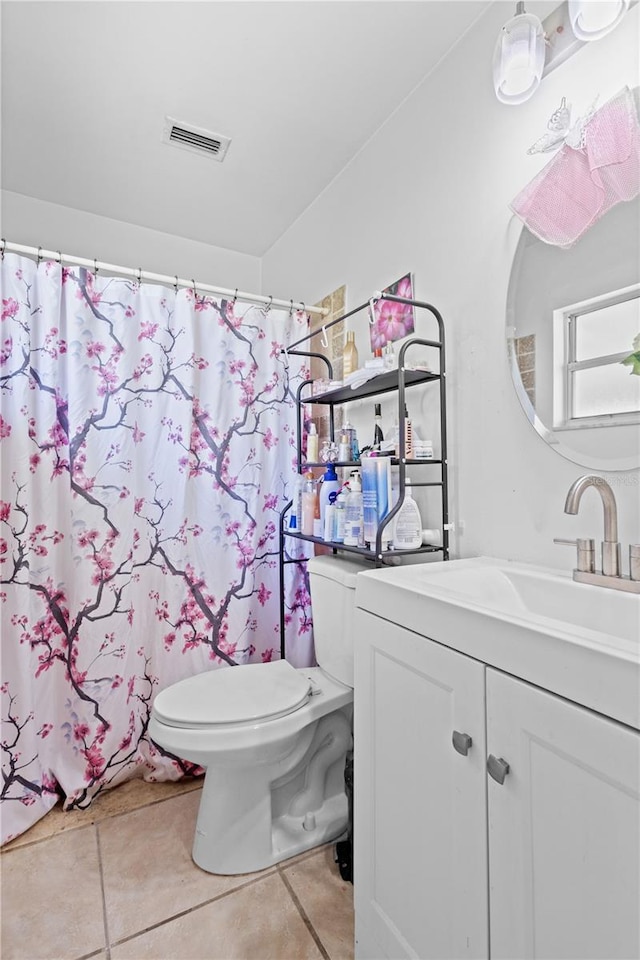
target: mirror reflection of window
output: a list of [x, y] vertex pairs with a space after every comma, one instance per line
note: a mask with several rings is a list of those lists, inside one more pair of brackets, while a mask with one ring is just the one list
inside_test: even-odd
[[560, 397], [555, 397], [556, 428], [565, 429], [584, 426], [614, 426], [630, 422], [640, 422], [640, 377], [631, 375], [621, 362], [629, 353], [629, 346], [640, 329], [640, 288], [636, 287], [603, 296], [555, 311], [555, 323], [561, 327], [555, 339], [556, 349], [562, 351], [555, 368], [562, 373], [555, 381], [555, 390], [560, 392]]

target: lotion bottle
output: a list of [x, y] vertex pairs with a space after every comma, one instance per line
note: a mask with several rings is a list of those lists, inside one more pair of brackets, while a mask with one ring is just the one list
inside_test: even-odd
[[422, 522], [418, 506], [412, 496], [410, 479], [406, 477], [405, 498], [395, 518], [393, 537], [394, 548], [398, 550], [410, 550], [419, 548], [422, 544]]
[[305, 476], [305, 481], [301, 498], [302, 502], [302, 523], [301, 532], [305, 535], [313, 536], [314, 528], [314, 515], [317, 496], [313, 474], [310, 470]]
[[316, 463], [318, 462], [318, 437], [316, 424], [312, 421], [310, 422], [307, 437], [307, 451], [306, 456], [307, 462]]

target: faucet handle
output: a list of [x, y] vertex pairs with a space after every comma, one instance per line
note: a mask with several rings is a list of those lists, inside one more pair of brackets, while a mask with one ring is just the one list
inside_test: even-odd
[[584, 539], [580, 538], [572, 540], [559, 538], [554, 538], [553, 542], [557, 544], [577, 546], [577, 565], [576, 569], [583, 572], [595, 573], [595, 543], [594, 539]]

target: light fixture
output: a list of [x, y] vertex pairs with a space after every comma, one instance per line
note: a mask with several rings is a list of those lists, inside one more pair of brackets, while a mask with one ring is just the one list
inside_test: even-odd
[[628, 9], [630, 0], [568, 0], [569, 18], [572, 30], [577, 39], [584, 41], [591, 41], [604, 36], [616, 27]]
[[494, 85], [497, 98], [502, 102], [508, 104], [519, 104], [530, 98], [537, 88], [541, 80], [545, 61], [545, 41], [542, 23], [537, 16], [525, 12], [523, 1], [516, 4], [516, 14], [502, 28], [494, 51], [493, 68]]

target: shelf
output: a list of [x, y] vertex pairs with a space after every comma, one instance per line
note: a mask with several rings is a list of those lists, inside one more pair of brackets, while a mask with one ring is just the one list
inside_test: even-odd
[[[427, 464], [442, 464], [442, 459], [426, 458], [412, 459], [406, 458], [404, 462], [408, 466], [419, 466]], [[320, 461], [308, 462], [305, 461], [301, 463], [301, 473], [307, 469], [318, 468], [326, 469], [329, 463]], [[333, 468], [339, 468], [347, 467], [361, 468], [361, 460], [356, 461], [332, 461]], [[398, 457], [394, 456], [389, 458], [392, 465], [397, 465], [401, 462]]]
[[[287, 537], [317, 544], [331, 549], [358, 554], [374, 562], [377, 558], [374, 549], [346, 545], [341, 542], [326, 541], [322, 538], [284, 529], [283, 534]], [[383, 563], [394, 557], [419, 554], [442, 552], [443, 546], [425, 545], [417, 549], [405, 550], [396, 549], [383, 551]]]
[[[302, 398], [303, 403], [333, 405], [394, 391], [398, 390], [399, 378], [399, 370], [395, 369], [379, 375], [367, 381], [355, 389], [348, 386], [344, 386], [313, 396]], [[440, 375], [433, 372], [404, 370], [404, 387], [441, 379]]]

